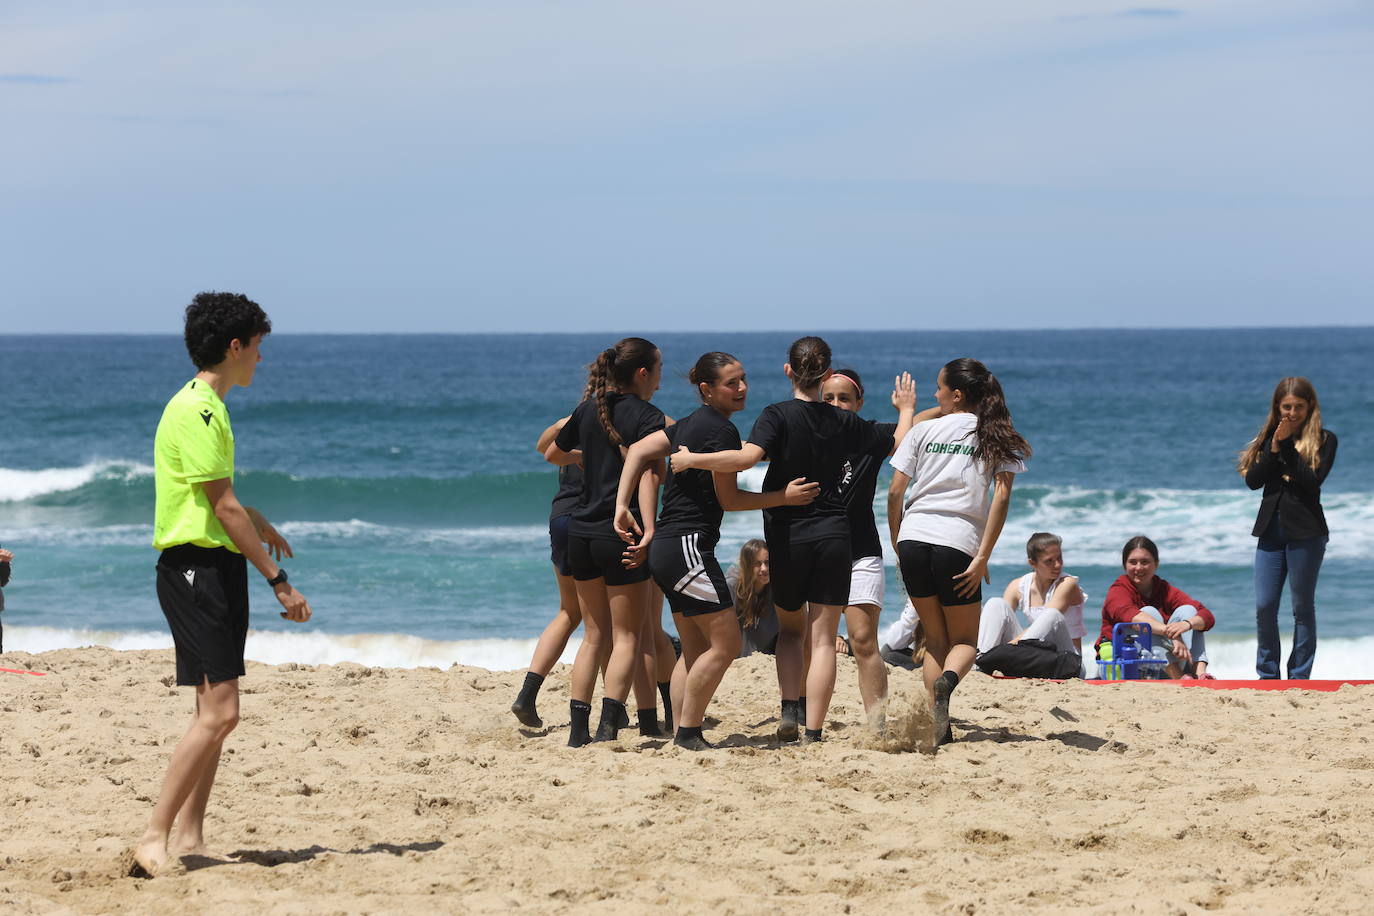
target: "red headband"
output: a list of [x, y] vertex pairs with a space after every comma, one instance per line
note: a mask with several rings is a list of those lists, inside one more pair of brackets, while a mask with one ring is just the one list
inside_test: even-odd
[[863, 387], [858, 380], [849, 374], [844, 370], [836, 370], [833, 375], [845, 378], [850, 381], [855, 387], [857, 393], [862, 400], [864, 395], [864, 391]]

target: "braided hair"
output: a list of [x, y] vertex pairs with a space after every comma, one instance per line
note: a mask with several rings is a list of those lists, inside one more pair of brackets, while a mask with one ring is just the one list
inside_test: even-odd
[[614, 427], [606, 397], [612, 388], [619, 390], [631, 387], [636, 373], [640, 368], [652, 370], [659, 360], [658, 350], [650, 341], [639, 337], [628, 337], [600, 353], [594, 362], [588, 366], [588, 380], [583, 399], [594, 399], [597, 403], [598, 419], [612, 444], [618, 446], [623, 444], [622, 437]]

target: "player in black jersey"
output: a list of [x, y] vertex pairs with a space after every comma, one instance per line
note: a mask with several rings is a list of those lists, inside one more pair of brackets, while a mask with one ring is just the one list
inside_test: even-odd
[[[814, 498], [820, 487], [798, 479], [771, 493], [740, 492], [733, 472], [687, 471], [670, 478], [649, 548], [649, 564], [654, 578], [668, 599], [684, 649], [672, 677], [672, 704], [678, 728], [673, 743], [696, 751], [711, 747], [700, 734], [706, 709], [728, 666], [739, 655], [741, 636], [728, 583], [714, 554], [724, 510], [766, 509], [782, 505], [804, 505]], [[646, 466], [680, 447], [700, 453], [740, 448], [739, 433], [728, 417], [744, 408], [748, 386], [744, 368], [733, 356], [718, 351], [701, 355], [688, 376], [702, 400], [702, 407], [670, 428], [650, 434], [630, 448], [619, 483], [615, 515], [617, 532], [630, 544], [641, 543], [642, 532], [629, 504]]]
[[[581, 623], [582, 615], [568, 554], [568, 529], [573, 511], [579, 503], [583, 484], [582, 465], [575, 463], [559, 467], [559, 488], [552, 501], [549, 524], [551, 556], [559, 597], [559, 609], [539, 637], [522, 688], [510, 709], [521, 723], [532, 728], [541, 728], [543, 723], [536, 709], [537, 696], [544, 680], [565, 649], [568, 641]], [[564, 417], [547, 428], [539, 438], [536, 448], [542, 456], [569, 418]], [[603, 669], [609, 644], [605, 644], [598, 668]]]
[[[821, 401], [821, 385], [831, 374], [831, 348], [819, 337], [804, 337], [792, 343], [785, 371], [792, 383], [794, 398], [765, 407], [742, 449], [700, 455], [682, 447], [671, 456], [674, 473], [694, 468], [725, 472], [742, 471], [767, 458], [769, 463], [763, 489], [777, 490], [796, 477], [819, 483], [819, 495], [810, 505], [774, 507], [763, 512], [772, 573], [772, 589], [780, 626], [775, 656], [782, 699], [782, 715], [777, 736], [784, 741], [797, 739], [801, 682], [805, 670], [807, 704], [805, 740], [820, 740], [835, 680], [835, 645], [840, 613], [848, 602], [852, 564], [844, 478], [844, 465], [849, 455], [872, 452], [883, 437], [877, 429], [851, 412], [843, 411]], [[811, 649], [808, 662], [803, 649], [804, 638]]]
[[[568, 746], [579, 747], [589, 742], [590, 703], [597, 673], [597, 660], [605, 642], [611, 645], [598, 739], [613, 739], [628, 717], [624, 709], [641, 651], [649, 577], [644, 546], [632, 545], [628, 550], [611, 523], [625, 450], [646, 435], [664, 428], [664, 414], [647, 401], [659, 387], [662, 356], [652, 342], [632, 336], [603, 351], [589, 368], [588, 396], [573, 412], [546, 452], [546, 459], [559, 466], [574, 463], [580, 448], [584, 473], [584, 487], [569, 527], [569, 556], [586, 632], [574, 663], [571, 688], [571, 725]], [[651, 475], [642, 486], [646, 502], [657, 496]]]
[[[887, 695], [887, 666], [879, 652], [877, 633], [885, 592], [885, 572], [873, 508], [877, 479], [883, 461], [890, 456], [915, 421], [916, 389], [909, 373], [903, 373], [894, 380], [891, 403], [898, 411], [897, 423], [869, 421], [882, 435], [872, 451], [849, 456], [847, 462], [845, 496], [848, 507], [852, 560], [850, 592], [844, 614], [848, 636], [848, 648], [855, 660], [858, 671], [860, 692], [866, 713], [872, 716]], [[854, 369], [840, 368], [822, 385], [822, 400], [842, 410], [858, 413], [864, 405], [864, 387], [860, 376]], [[938, 416], [936, 406], [921, 414], [922, 418]]]

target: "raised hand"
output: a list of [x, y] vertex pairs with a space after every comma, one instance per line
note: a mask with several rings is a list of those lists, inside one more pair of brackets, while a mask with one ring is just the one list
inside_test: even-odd
[[917, 399], [915, 382], [909, 373], [905, 372], [895, 377], [894, 388], [891, 399], [893, 407], [900, 411], [906, 409], [914, 411]]

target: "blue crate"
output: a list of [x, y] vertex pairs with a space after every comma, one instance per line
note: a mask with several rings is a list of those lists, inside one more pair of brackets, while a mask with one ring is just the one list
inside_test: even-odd
[[1098, 660], [1098, 680], [1118, 680], [1151, 679], [1160, 677], [1167, 663], [1167, 658], [1156, 658], [1148, 655], [1126, 658], [1124, 650], [1128, 643], [1134, 645], [1138, 651], [1151, 652], [1153, 644], [1152, 630], [1147, 623], [1115, 623], [1112, 635], [1112, 661]]

